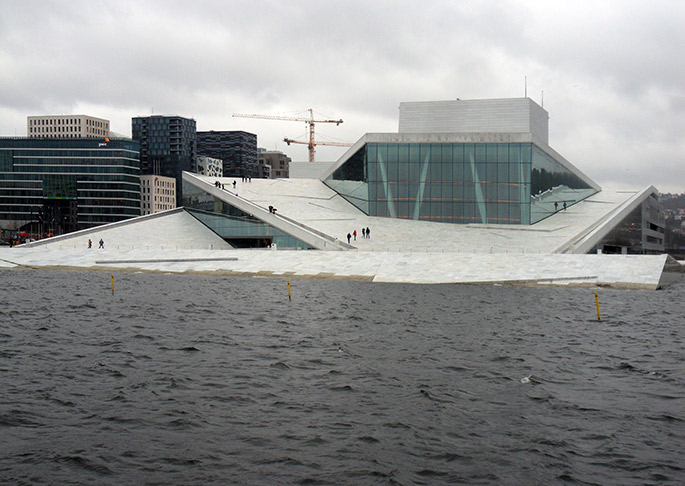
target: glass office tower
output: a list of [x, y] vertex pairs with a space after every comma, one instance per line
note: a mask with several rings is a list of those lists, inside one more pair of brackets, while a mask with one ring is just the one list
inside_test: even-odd
[[594, 188], [565, 164], [556, 159], [554, 155], [532, 143], [366, 143], [327, 178], [323, 181], [368, 215], [452, 223], [511, 224], [530, 224], [535, 223], [597, 192]]
[[0, 223], [4, 228], [17, 229], [27, 224], [35, 226], [32, 231], [57, 234], [119, 221], [140, 215], [140, 168], [138, 143], [130, 139], [82, 138], [30, 138], [8, 137], [0, 139]]
[[174, 115], [170, 116], [153, 115], [145, 117], [133, 117], [132, 122], [132, 138], [140, 142], [141, 175], [158, 175], [176, 178], [176, 205], [181, 207], [182, 171], [196, 171], [197, 146], [196, 141], [196, 120]]

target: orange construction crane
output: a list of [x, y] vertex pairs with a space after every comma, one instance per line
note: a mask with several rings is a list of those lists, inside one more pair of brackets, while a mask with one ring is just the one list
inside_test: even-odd
[[310, 118], [286, 116], [249, 114], [243, 114], [233, 113], [233, 117], [264, 119], [288, 121], [292, 121], [305, 122], [309, 127], [309, 142], [303, 142], [285, 138], [284, 141], [289, 145], [292, 143], [308, 144], [309, 156], [309, 162], [315, 162], [315, 145], [322, 145], [349, 146], [354, 145], [341, 142], [315, 142], [315, 123], [335, 123], [337, 125], [343, 123], [343, 119], [335, 120], [314, 120], [313, 109], [308, 109]]

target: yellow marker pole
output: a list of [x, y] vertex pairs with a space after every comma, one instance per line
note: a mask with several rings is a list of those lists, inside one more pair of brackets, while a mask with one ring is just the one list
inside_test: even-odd
[[114, 295], [115, 291], [114, 280], [114, 276], [112, 273], [111, 277], [112, 281], [112, 295]]
[[288, 291], [289, 301], [292, 301], [291, 293], [291, 289], [290, 282], [289, 280], [287, 281]]
[[599, 302], [598, 298], [598, 294], [596, 291], [595, 294], [597, 313], [598, 321], [600, 321], [601, 320]]

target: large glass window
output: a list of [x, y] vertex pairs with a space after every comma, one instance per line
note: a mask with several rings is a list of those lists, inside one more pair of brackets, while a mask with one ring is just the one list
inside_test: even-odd
[[218, 198], [189, 183], [184, 180], [183, 197], [183, 206], [193, 215], [234, 247], [243, 248], [265, 247], [274, 243], [280, 248], [294, 248], [311, 249], [309, 245], [294, 237], [248, 214]]
[[534, 223], [565, 209], [597, 192], [595, 189], [574, 173], [541, 149], [535, 145], [532, 152], [531, 187], [531, 221]]
[[450, 143], [416, 144], [396, 143], [378, 144], [370, 143], [358, 151], [324, 182], [368, 215], [458, 223], [529, 224], [549, 215], [549, 202], [542, 204], [545, 194], [554, 193], [560, 209], [564, 200], [570, 205], [596, 192], [579, 177], [540, 149], [529, 143]]

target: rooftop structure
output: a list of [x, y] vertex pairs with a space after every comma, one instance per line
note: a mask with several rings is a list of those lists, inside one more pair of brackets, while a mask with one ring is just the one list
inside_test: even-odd
[[401, 102], [399, 108], [399, 133], [477, 133], [486, 134], [509, 133], [529, 134], [542, 144], [548, 144], [548, 122], [549, 116], [546, 110], [529, 98], [508, 98], [504, 99], [460, 100], [412, 102]]
[[94, 117], [85, 115], [46, 115], [42, 116], [27, 116], [27, 136], [30, 138], [101, 138], [110, 136], [110, 124], [109, 120]]

